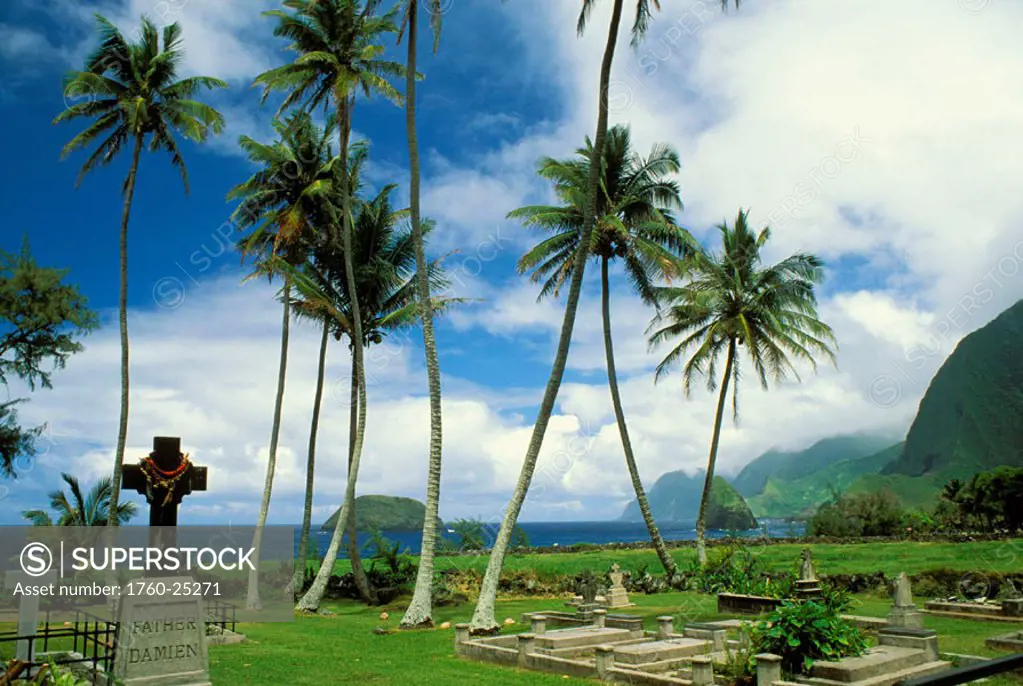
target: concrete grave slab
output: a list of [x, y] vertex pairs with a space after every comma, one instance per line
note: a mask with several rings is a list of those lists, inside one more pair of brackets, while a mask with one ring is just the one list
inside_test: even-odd
[[614, 648], [615, 661], [634, 665], [680, 659], [710, 653], [711, 645], [708, 641], [688, 638], [676, 638], [642, 643]]

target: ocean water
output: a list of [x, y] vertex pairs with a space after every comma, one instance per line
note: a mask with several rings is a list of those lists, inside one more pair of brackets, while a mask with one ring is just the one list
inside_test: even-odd
[[[644, 523], [610, 521], [596, 522], [524, 522], [519, 523], [533, 547], [564, 547], [579, 543], [594, 544], [625, 543], [649, 541], [649, 535]], [[740, 536], [782, 538], [802, 536], [805, 530], [804, 524], [765, 520], [758, 529], [740, 533]], [[696, 540], [695, 521], [667, 523], [659, 527], [664, 540]], [[384, 538], [401, 545], [402, 550], [415, 554], [421, 550], [421, 532], [411, 531], [383, 531]], [[320, 554], [326, 550], [332, 531], [315, 531], [313, 538]], [[361, 550], [368, 556], [373, 552], [369, 534], [360, 533], [358, 537]], [[485, 532], [488, 547], [496, 536], [500, 524], [495, 524]], [[709, 538], [722, 538], [733, 532], [710, 530], [706, 533]], [[457, 544], [457, 537], [445, 530], [444, 536]], [[301, 527], [296, 525], [296, 555]], [[343, 545], [338, 558], [347, 558]]]

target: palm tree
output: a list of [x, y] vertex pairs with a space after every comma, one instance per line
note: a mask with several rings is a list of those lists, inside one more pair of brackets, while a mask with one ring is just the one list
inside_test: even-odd
[[717, 387], [716, 373], [722, 352], [726, 355], [697, 524], [697, 547], [700, 564], [706, 565], [705, 517], [713, 481], [723, 413], [730, 383], [732, 392], [733, 419], [738, 420], [737, 396], [740, 373], [736, 357], [739, 346], [744, 348], [763, 388], [767, 390], [769, 373], [778, 383], [790, 376], [800, 378], [789, 357], [808, 362], [816, 372], [816, 356], [823, 356], [835, 363], [835, 337], [830, 327], [818, 319], [815, 288], [823, 279], [823, 263], [816, 256], [799, 252], [768, 268], [761, 264], [761, 251], [771, 236], [769, 227], [757, 233], [748, 226], [747, 212], [740, 210], [732, 228], [725, 223], [718, 226], [722, 241], [722, 253], [714, 254], [701, 249], [691, 254], [689, 270], [691, 280], [683, 286], [658, 288], [660, 301], [669, 306], [652, 322], [650, 342], [653, 347], [681, 338], [656, 368], [656, 380], [660, 380], [679, 364], [688, 349], [696, 348], [682, 368], [684, 390], [688, 398], [694, 377], [706, 374], [709, 391]]
[[123, 188], [124, 199], [120, 231], [120, 280], [119, 307], [121, 386], [119, 426], [111, 488], [110, 526], [116, 525], [129, 409], [129, 346], [127, 326], [127, 239], [129, 218], [141, 152], [148, 136], [150, 151], [166, 150], [171, 156], [171, 163], [179, 169], [187, 195], [189, 187], [186, 165], [173, 134], [198, 142], [205, 141], [210, 132], [220, 133], [225, 125], [222, 115], [210, 106], [192, 99], [199, 90], [227, 87], [220, 79], [200, 76], [177, 79], [177, 71], [183, 55], [181, 27], [176, 22], [163, 28], [162, 39], [155, 25], [147, 18], [142, 19], [140, 36], [137, 41], [127, 41], [113, 24], [97, 13], [96, 20], [101, 45], [87, 58], [84, 70], [69, 73], [65, 81], [65, 92], [88, 97], [90, 102], [68, 108], [53, 120], [54, 124], [81, 118], [93, 120], [88, 127], [63, 147], [62, 156], [98, 142], [96, 148], [81, 168], [76, 185], [93, 169], [111, 162], [127, 143], [132, 145], [132, 160]]
[[[376, 17], [377, 0], [285, 0], [284, 5], [290, 12], [276, 10], [265, 13], [278, 19], [274, 34], [291, 40], [290, 48], [299, 54], [295, 61], [262, 73], [255, 82], [264, 86], [264, 99], [274, 90], [289, 91], [281, 105], [281, 111], [299, 103], [309, 110], [334, 104], [340, 129], [340, 154], [342, 247], [350, 293], [357, 294], [352, 253], [352, 190], [347, 188], [348, 178], [346, 167], [356, 90], [361, 90], [367, 96], [373, 93], [381, 94], [399, 104], [402, 98], [385, 78], [403, 76], [405, 67], [397, 63], [379, 59], [384, 47], [376, 43], [384, 34], [395, 32], [394, 11]], [[354, 364], [359, 383], [359, 424], [355, 436], [351, 474], [357, 474], [364, 436], [365, 416], [363, 352], [361, 346], [354, 346]], [[332, 571], [332, 557], [331, 564], [321, 565], [312, 586], [299, 603], [300, 609], [309, 609], [318, 604]], [[357, 295], [352, 301], [355, 340], [363, 340]], [[340, 518], [334, 534], [340, 535], [342, 523]]]
[[[588, 253], [601, 263], [602, 318], [608, 378], [612, 402], [630, 476], [643, 517], [660, 560], [669, 577], [677, 574], [677, 566], [668, 552], [654, 519], [637, 469], [619, 392], [612, 342], [609, 294], [609, 263], [617, 258], [622, 260], [630, 281], [645, 304], [657, 306], [654, 281], [663, 278], [670, 279], [680, 273], [679, 257], [695, 242], [689, 233], [675, 224], [671, 211], [681, 208], [679, 185], [666, 177], [678, 173], [680, 166], [677, 152], [668, 145], [656, 145], [645, 160], [633, 152], [629, 127], [618, 125], [609, 130], [603, 151], [601, 188], [596, 211], [595, 227]], [[578, 247], [593, 145], [587, 136], [585, 147], [578, 150], [575, 158], [562, 161], [546, 158], [540, 163], [539, 175], [554, 182], [557, 196], [565, 204], [557, 206], [527, 206], [511, 212], [509, 218], [520, 219], [527, 225], [553, 234], [531, 249], [518, 263], [519, 273], [532, 272], [531, 281], [544, 283], [538, 301], [549, 295], [556, 296], [571, 273]]]
[[56, 521], [44, 510], [29, 510], [22, 512], [22, 516], [36, 526], [106, 526], [112, 514], [118, 525], [128, 523], [137, 513], [136, 504], [129, 501], [117, 505], [115, 510], [110, 511], [113, 490], [111, 477], [107, 477], [99, 480], [87, 494], [83, 494], [78, 478], [63, 472], [61, 476], [70, 491], [70, 495], [62, 490], [54, 490], [49, 493], [50, 507], [56, 514]]
[[[527, 493], [564, 373], [581, 292], [587, 249], [590, 243], [595, 221], [599, 187], [599, 165], [608, 128], [608, 90], [623, 8], [623, 0], [613, 0], [610, 26], [601, 66], [598, 95], [598, 112], [596, 132], [593, 141], [590, 172], [587, 181], [583, 219], [580, 231], [580, 239], [570, 280], [565, 312], [555, 357], [521, 471], [492, 550], [471, 624], [473, 634], [491, 634], [499, 630], [494, 611], [498, 583], [504, 559], [518, 516]], [[659, 9], [659, 0], [637, 0], [636, 18], [633, 30], [633, 43], [638, 44], [647, 29], [651, 4]], [[583, 34], [596, 0], [584, 0], [577, 27], [578, 34]]]
[[[399, 222], [408, 212], [394, 210], [389, 199], [397, 187], [389, 184], [368, 202], [356, 202], [354, 261], [359, 265], [356, 270], [357, 295], [362, 319], [362, 347], [378, 344], [392, 331], [414, 327], [419, 319], [419, 304], [416, 290], [415, 247], [410, 224], [399, 226]], [[355, 404], [366, 402], [365, 387], [356, 387], [361, 378], [354, 373], [355, 344], [352, 299], [347, 289], [346, 260], [335, 252], [324, 257], [317, 266], [295, 276], [294, 281], [303, 298], [303, 308], [319, 317], [326, 316], [333, 320], [332, 328], [336, 337], [347, 336], [353, 359], [352, 396], [349, 436], [349, 478], [344, 501], [323, 565], [328, 565], [336, 558], [341, 536], [343, 522], [351, 522], [349, 503], [355, 502], [355, 486], [357, 479], [354, 439], [358, 426], [358, 417], [365, 413]], [[434, 289], [444, 289], [449, 283], [437, 263], [429, 265], [429, 285]], [[432, 299], [431, 308], [440, 312], [459, 299]], [[311, 597], [307, 594], [302, 600], [311, 609], [316, 609], [322, 597]], [[350, 549], [356, 542], [355, 527], [352, 523], [347, 524]], [[432, 228], [430, 222], [424, 221], [424, 231], [427, 235]]]
[[[424, 523], [436, 522], [438, 516], [442, 462], [442, 435], [441, 378], [433, 321], [420, 207], [420, 165], [416, 123], [416, 94], [417, 52], [419, 0], [405, 0], [405, 15], [399, 39], [407, 32], [406, 88], [406, 125], [410, 170], [410, 209], [418, 277], [417, 284], [418, 301], [421, 305], [421, 317], [428, 383], [430, 410], [429, 464], [426, 494]], [[437, 542], [435, 526], [424, 526], [419, 564], [413, 597], [400, 623], [401, 628], [433, 627], [432, 608], [434, 558]], [[437, 51], [443, 13], [442, 0], [427, 0], [434, 38], [433, 49]]]
[[[308, 298], [299, 298], [297, 312], [299, 316], [311, 319], [321, 324], [322, 330], [317, 381], [310, 432], [303, 517], [294, 587], [298, 589], [304, 579], [311, 522], [315, 464], [315, 452], [324, 379], [327, 345], [332, 328], [336, 340], [340, 340], [347, 331], [334, 316], [330, 308], [320, 303], [331, 303], [330, 294], [335, 293], [329, 280], [336, 269], [331, 267], [343, 261], [337, 245], [329, 240], [329, 230], [319, 240], [313, 252], [313, 261], [302, 266], [307, 285]], [[360, 595], [367, 604], [375, 605], [379, 601], [362, 564], [358, 543], [353, 499], [346, 525], [348, 536], [348, 552], [354, 580]], [[359, 204], [358, 193], [361, 189], [361, 169], [366, 158], [366, 150], [364, 144], [352, 147], [348, 168], [349, 186], [355, 195], [355, 203]], [[354, 365], [352, 369], [348, 468], [351, 469], [358, 414], [358, 392]], [[341, 184], [336, 182], [334, 200], [338, 200]]]
[[[271, 278], [282, 271], [282, 265], [301, 263], [318, 231], [337, 219], [332, 213], [331, 197], [338, 160], [331, 155], [330, 140], [334, 123], [331, 118], [323, 129], [314, 124], [309, 113], [296, 112], [285, 120], [275, 119], [273, 125], [279, 139], [268, 146], [243, 135], [239, 140], [240, 146], [260, 169], [247, 180], [229, 191], [228, 200], [241, 200], [231, 217], [241, 231], [251, 231], [240, 243], [243, 256], [252, 255], [256, 258], [256, 274], [263, 274]], [[286, 375], [291, 301], [291, 282], [285, 273], [281, 299], [283, 307], [281, 350], [267, 469], [253, 545], [255, 559], [259, 559], [262, 529], [267, 517], [275, 469]], [[250, 608], [259, 608], [258, 564], [250, 571], [247, 603]]]

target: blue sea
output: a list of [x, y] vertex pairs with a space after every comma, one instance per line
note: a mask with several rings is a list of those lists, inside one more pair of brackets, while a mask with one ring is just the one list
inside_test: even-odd
[[[649, 541], [649, 532], [643, 523], [612, 521], [593, 522], [521, 522], [520, 526], [528, 538], [530, 546], [542, 548], [553, 547], [565, 547], [580, 543], [592, 544], [629, 543]], [[802, 536], [805, 530], [804, 523], [764, 520], [759, 529], [743, 532], [738, 535], [749, 537], [789, 538]], [[383, 531], [383, 536], [393, 543], [399, 543], [402, 550], [414, 554], [421, 551], [421, 531]], [[695, 522], [673, 522], [660, 525], [660, 531], [664, 540], [696, 540]], [[324, 552], [330, 540], [332, 531], [314, 531], [314, 540], [320, 553]], [[370, 534], [359, 533], [358, 540], [364, 555], [373, 554]], [[496, 523], [485, 531], [488, 547], [496, 536], [500, 524]], [[723, 538], [736, 532], [712, 530], [707, 532], [708, 538]], [[459, 539], [445, 528], [445, 536], [457, 545]], [[301, 527], [296, 525], [296, 554]], [[347, 558], [343, 545], [338, 558]]]

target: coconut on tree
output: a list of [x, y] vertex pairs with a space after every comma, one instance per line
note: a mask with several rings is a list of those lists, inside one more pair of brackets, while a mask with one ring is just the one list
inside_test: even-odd
[[189, 189], [187, 169], [175, 135], [198, 143], [223, 130], [224, 118], [218, 111], [194, 97], [200, 92], [225, 87], [226, 83], [216, 78], [201, 76], [178, 78], [183, 54], [181, 26], [175, 22], [164, 27], [161, 33], [148, 18], [143, 18], [137, 40], [127, 40], [109, 20], [97, 14], [95, 18], [100, 44], [88, 57], [83, 70], [70, 72], [65, 79], [65, 96], [84, 101], [67, 108], [53, 120], [53, 124], [82, 119], [91, 121], [87, 127], [64, 146], [62, 156], [95, 145], [95, 149], [82, 166], [76, 185], [91, 171], [114, 160], [128, 147], [131, 152], [131, 162], [122, 190], [124, 196], [120, 227], [119, 254], [120, 285], [119, 289], [120, 371], [120, 411], [111, 485], [109, 525], [116, 525], [129, 410], [129, 345], [127, 323], [128, 257], [127, 243], [129, 219], [141, 155], [144, 148], [151, 152], [166, 152], [181, 175], [186, 194]]
[[[797, 253], [771, 266], [763, 265], [761, 252], [772, 234], [767, 226], [757, 233], [748, 225], [748, 212], [740, 210], [732, 226], [723, 223], [717, 227], [721, 240], [721, 252], [698, 249], [689, 256], [688, 282], [683, 285], [658, 288], [658, 297], [665, 309], [651, 323], [650, 346], [671, 345], [670, 351], [657, 366], [655, 380], [659, 381], [680, 366], [684, 391], [688, 398], [694, 378], [705, 376], [709, 391], [719, 390], [705, 480], [697, 522], [697, 548], [700, 565], [706, 565], [705, 521], [715, 470], [723, 416], [729, 391], [732, 395], [733, 420], [738, 420], [738, 389], [743, 352], [765, 391], [769, 388], [768, 376], [779, 382], [787, 378], [801, 379], [791, 360], [807, 363], [816, 372], [816, 359], [821, 356], [835, 363], [835, 337], [830, 327], [818, 318], [815, 288], [823, 281], [823, 262], [813, 254]], [[718, 370], [723, 356], [724, 362], [718, 390]]]
[[[689, 233], [675, 222], [673, 212], [682, 208], [678, 183], [670, 177], [681, 169], [677, 151], [665, 144], [655, 145], [647, 158], [634, 153], [628, 126], [618, 125], [609, 130], [602, 155], [600, 191], [595, 213], [595, 226], [586, 256], [600, 263], [601, 307], [607, 372], [612, 404], [632, 485], [643, 517], [659, 559], [669, 577], [677, 574], [677, 566], [669, 553], [652, 514], [634, 456], [618, 385], [611, 331], [609, 266], [615, 261], [620, 261], [634, 290], [645, 304], [657, 306], [655, 285], [680, 275], [683, 268], [681, 258], [695, 242]], [[519, 273], [531, 272], [531, 281], [543, 284], [538, 299], [557, 296], [570, 277], [578, 253], [593, 146], [589, 138], [570, 160], [542, 159], [538, 175], [552, 182], [560, 205], [526, 206], [507, 215], [549, 235], [518, 261]]]

